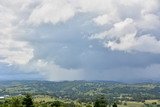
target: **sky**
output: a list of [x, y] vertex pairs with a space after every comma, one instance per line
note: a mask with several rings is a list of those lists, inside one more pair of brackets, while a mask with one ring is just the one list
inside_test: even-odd
[[160, 81], [160, 13], [160, 0], [0, 0], [0, 80], [48, 80], [52, 81], [71, 80], [97, 80], [120, 81], [142, 81], [147, 80]]

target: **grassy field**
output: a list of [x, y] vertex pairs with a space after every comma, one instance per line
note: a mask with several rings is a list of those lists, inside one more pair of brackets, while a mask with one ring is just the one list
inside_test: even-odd
[[147, 100], [145, 101], [147, 104], [151, 104], [155, 102], [158, 104], [160, 104], [160, 100]]
[[[141, 102], [133, 102], [133, 101], [128, 101], [126, 102], [127, 105], [124, 105], [124, 103], [122, 105], [118, 105], [118, 107], [146, 107], [144, 106], [144, 103]], [[156, 105], [160, 105], [160, 100], [145, 100], [145, 104], [153, 105], [151, 107], [158, 107]], [[159, 107], [159, 106], [158, 106]]]
[[[66, 102], [64, 103], [68, 102], [66, 103], [73, 102], [76, 104], [79, 105], [79, 103], [75, 101], [62, 99], [57, 99], [57, 98], [45, 95], [36, 95], [38, 96], [34, 96], [34, 101], [37, 102], [43, 102], [41, 101], [46, 102], [52, 102], [57, 100], [62, 102]], [[117, 106], [119, 107], [146, 107], [143, 105], [145, 104], [141, 102], [127, 101], [126, 102], [122, 102], [122, 104], [120, 105]], [[146, 100], [145, 103], [147, 104], [151, 104], [156, 102], [156, 104], [160, 104], [160, 100]], [[88, 104], [82, 103], [81, 103], [81, 106], [84, 107], [86, 107], [84, 106]], [[126, 105], [123, 104], [126, 103]]]
[[73, 102], [77, 105], [82, 105], [80, 106], [84, 107], [88, 104], [84, 103], [82, 103], [80, 104], [79, 102], [70, 100], [68, 99], [60, 99], [46, 95], [36, 95], [35, 97], [34, 95], [34, 99], [33, 97], [34, 102], [50, 102], [57, 101], [57, 100], [65, 103], [69, 103]]
[[[51, 96], [45, 95], [36, 95], [32, 97], [34, 98], [33, 99], [35, 103], [44, 102], [49, 102], [60, 101], [65, 103], [69, 103], [74, 102], [74, 104], [79, 105], [79, 107], [87, 107], [85, 106], [89, 104], [85, 103], [80, 103], [76, 101], [66, 99], [56, 98]], [[155, 105], [159, 105], [160, 104], [160, 100], [145, 100], [145, 102], [143, 103], [141, 102], [127, 101], [122, 101], [122, 104], [117, 106], [120, 107], [147, 107], [149, 106], [145, 106], [144, 103], [147, 104], [148, 104], [152, 105], [148, 107], [160, 107]], [[5, 99], [0, 99], [0, 102], [4, 102]], [[6, 99], [10, 99], [13, 97], [9, 97]], [[91, 104], [92, 106], [93, 107], [93, 103]]]
[[43, 102], [41, 101], [48, 102], [52, 102], [56, 100], [56, 98], [50, 96], [44, 95], [36, 95], [38, 96], [34, 96], [34, 102]]
[[118, 107], [144, 107], [144, 104], [140, 102], [131, 102], [129, 101], [125, 103], [128, 105], [121, 104], [123, 105], [118, 105]]

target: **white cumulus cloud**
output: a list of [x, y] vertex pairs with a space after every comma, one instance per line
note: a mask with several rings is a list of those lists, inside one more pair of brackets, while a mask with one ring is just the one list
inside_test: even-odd
[[[32, 72], [36, 71], [37, 72], [50, 80], [63, 80], [67, 79], [71, 80], [76, 79], [83, 79], [84, 75], [84, 70], [80, 70], [88, 66], [86, 73], [89, 69], [91, 72], [94, 66], [96, 70], [102, 67], [96, 67], [95, 66], [97, 61], [101, 62], [104, 58], [99, 57], [102, 56], [107, 58], [108, 53], [104, 53], [99, 47], [99, 45], [95, 46], [97, 42], [93, 41], [94, 43], [90, 44], [92, 41], [84, 40], [88, 38], [80, 39], [84, 36], [83, 34], [89, 35], [92, 34], [91, 39], [99, 40], [103, 44], [105, 48], [108, 48], [114, 51], [115, 50], [129, 52], [138, 52], [136, 53], [144, 52], [149, 53], [160, 54], [160, 30], [160, 1], [158, 0], [0, 0], [0, 63], [6, 63], [10, 65], [16, 65], [20, 66], [21, 71], [30, 70]], [[90, 58], [95, 60], [88, 60], [89, 62], [81, 59], [83, 58], [78, 58], [78, 55], [83, 51], [89, 51], [89, 54], [86, 54], [86, 58]], [[93, 78], [95, 74], [101, 75], [99, 72], [95, 73], [93, 69]], [[105, 66], [106, 62], [99, 63]], [[112, 57], [107, 63], [112, 62]], [[64, 23], [69, 21], [66, 26]], [[86, 45], [90, 48], [85, 49]], [[152, 68], [156, 68], [156, 66], [152, 66]], [[55, 51], [51, 51], [52, 48]], [[98, 55], [98, 58], [94, 57]], [[44, 59], [42, 60], [36, 60], [38, 59]], [[115, 59], [113, 62], [115, 65]], [[53, 26], [49, 26], [52, 24]], [[84, 32], [81, 30], [85, 30]], [[62, 49], [59, 47], [63, 47]]]
[[94, 35], [90, 38], [95, 39], [99, 39], [103, 40], [105, 47], [111, 48], [112, 50], [116, 50], [130, 52], [134, 51], [145, 52], [156, 53], [160, 53], [160, 40], [159, 40], [154, 36], [149, 35], [151, 34], [139, 35], [138, 34], [137, 23], [132, 19], [130, 18], [128, 18], [123, 21], [114, 24], [113, 28], [102, 33]]
[[99, 16], [93, 19], [94, 22], [98, 25], [103, 26], [101, 25], [111, 24], [115, 22], [119, 21], [119, 18], [112, 14], [108, 15], [109, 14], [106, 14]]
[[31, 14], [29, 18], [29, 22], [30, 22], [34, 24], [49, 23], [56, 24], [60, 22], [64, 22], [68, 20], [73, 17], [75, 13], [74, 12], [74, 8], [65, 0], [45, 0], [41, 2], [41, 4], [36, 7]]
[[13, 6], [12, 4], [4, 2], [1, 1], [0, 10], [0, 62], [2, 63], [6, 63], [11, 65], [14, 64], [24, 64], [28, 63], [33, 56], [33, 50], [31, 46], [29, 45], [27, 41], [22, 41], [15, 39], [16, 37], [22, 34], [21, 30], [22, 30], [19, 26], [17, 20], [19, 20], [18, 13], [16, 12], [17, 8], [15, 7], [14, 9], [6, 6], [8, 5]]
[[103, 43], [106, 48], [110, 48], [112, 50], [116, 50], [130, 52], [135, 51], [139, 52], [160, 53], [160, 45], [159, 34], [158, 34], [160, 26], [160, 16], [159, 12], [160, 8], [160, 2], [157, 0], [149, 1], [151, 0], [126, 0], [120, 0], [119, 2], [117, 1], [113, 3], [113, 1], [110, 5], [115, 8], [113, 12], [117, 14], [112, 15], [112, 11], [107, 12], [103, 12], [105, 13], [93, 19], [93, 20], [98, 26], [100, 25], [111, 24], [106, 27], [106, 30], [100, 33], [95, 34], [90, 37], [92, 39], [100, 39]]

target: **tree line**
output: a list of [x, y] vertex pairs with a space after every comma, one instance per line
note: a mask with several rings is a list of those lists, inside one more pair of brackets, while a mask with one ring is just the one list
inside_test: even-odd
[[109, 107], [107, 106], [112, 107], [117, 107], [117, 104], [115, 103], [110, 104], [106, 99], [104, 96], [99, 97], [91, 104], [87, 104], [83, 105], [75, 104], [75, 102], [67, 102], [66, 104], [66, 102], [55, 100], [57, 101], [47, 102], [43, 101], [39, 102], [34, 102], [34, 99], [33, 99], [31, 94], [25, 94], [25, 96], [18, 97], [20, 96], [10, 98], [3, 100], [5, 101], [0, 103], [0, 107]]

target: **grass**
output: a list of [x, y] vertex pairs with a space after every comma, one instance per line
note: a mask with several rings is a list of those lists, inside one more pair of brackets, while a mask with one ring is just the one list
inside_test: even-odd
[[55, 98], [50, 96], [44, 95], [37, 95], [35, 96], [34, 97], [34, 102], [43, 102], [41, 101], [48, 102], [52, 102], [56, 100]]
[[[86, 103], [82, 103], [80, 104], [76, 101], [69, 100], [65, 99], [61, 99], [53, 97], [46, 95], [35, 95], [33, 98], [35, 103], [38, 102], [49, 102], [58, 101], [56, 100], [67, 103], [73, 102], [77, 105], [81, 105], [81, 107], [85, 107], [87, 104]], [[118, 107], [144, 107], [144, 103], [141, 102], [127, 101], [126, 102], [127, 105], [124, 105], [125, 102], [123, 101], [121, 105], [118, 105]], [[156, 104], [160, 104], [160, 100], [146, 100], [145, 103], [147, 104], [151, 104], [156, 102]], [[4, 102], [5, 99], [0, 99], [0, 103]], [[11, 97], [10, 97], [6, 99], [11, 99]]]
[[127, 105], [118, 105], [118, 107], [144, 107], [144, 104], [140, 102], [132, 102], [128, 101], [127, 103], [126, 101]]
[[[123, 105], [118, 105], [118, 107], [144, 107], [144, 103], [140, 102], [135, 102], [127, 101], [127, 103], [126, 101], [127, 105], [121, 104]], [[156, 102], [156, 104], [160, 104], [160, 100], [145, 100], [146, 105], [147, 104], [151, 104]]]
[[[57, 100], [63, 102], [68, 102], [66, 103], [73, 102], [78, 105], [79, 105], [76, 101], [72, 101], [63, 99], [57, 99], [57, 98], [45, 95], [36, 95], [38, 96], [34, 96], [34, 101], [37, 102], [42, 102], [40, 101], [47, 102], [52, 102]], [[118, 107], [144, 107], [144, 103], [140, 102], [128, 101], [125, 103], [128, 105], [124, 105], [124, 101], [122, 105], [118, 105]], [[160, 104], [160, 100], [146, 100], [145, 103], [147, 104], [151, 104], [155, 102], [158, 104]], [[86, 104], [84, 103], [82, 103], [82, 107], [85, 107]]]
[[155, 102], [158, 104], [160, 104], [160, 100], [146, 100], [145, 103], [150, 104], [154, 103]]

